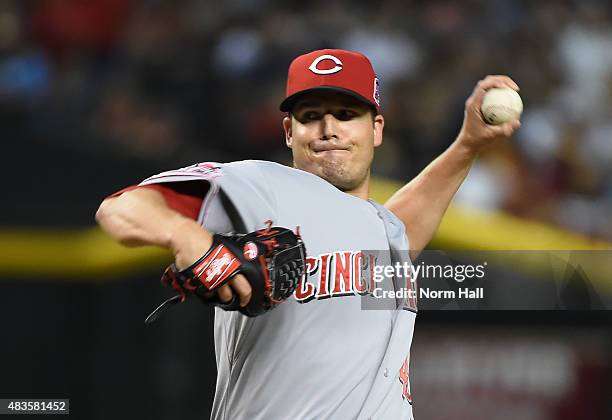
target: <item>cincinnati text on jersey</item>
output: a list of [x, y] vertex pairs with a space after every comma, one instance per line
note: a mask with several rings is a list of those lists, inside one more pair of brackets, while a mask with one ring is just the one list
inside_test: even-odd
[[[380, 286], [375, 279], [374, 270], [376, 266], [376, 258], [372, 255], [366, 255], [361, 251], [338, 251], [331, 253], [326, 253], [313, 257], [306, 257], [306, 273], [298, 285], [294, 293], [295, 299], [301, 303], [307, 303], [314, 299], [320, 300], [330, 298], [358, 295], [372, 295]], [[411, 309], [416, 310], [416, 283], [408, 277], [403, 280], [403, 288], [415, 291], [407, 295], [406, 304]]]

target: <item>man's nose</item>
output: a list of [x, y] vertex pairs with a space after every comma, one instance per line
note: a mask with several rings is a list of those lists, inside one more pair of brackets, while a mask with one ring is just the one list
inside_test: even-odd
[[321, 120], [321, 127], [322, 135], [321, 140], [328, 140], [332, 138], [338, 138], [338, 129], [337, 125], [338, 121], [332, 113], [326, 113]]

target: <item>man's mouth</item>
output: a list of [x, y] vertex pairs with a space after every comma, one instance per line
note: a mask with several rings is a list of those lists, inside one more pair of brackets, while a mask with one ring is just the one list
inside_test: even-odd
[[330, 145], [320, 145], [322, 146], [313, 147], [312, 149], [315, 154], [318, 154], [326, 152], [346, 152], [350, 151], [348, 146]]

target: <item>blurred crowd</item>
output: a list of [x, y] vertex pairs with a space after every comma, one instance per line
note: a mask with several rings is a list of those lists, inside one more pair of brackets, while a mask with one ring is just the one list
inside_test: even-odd
[[[224, 161], [253, 158], [290, 162], [290, 152], [285, 148], [278, 105], [283, 97], [287, 66], [295, 56], [312, 49], [334, 47], [358, 50], [370, 57], [381, 81], [381, 100], [386, 121], [385, 142], [375, 158], [374, 174], [408, 181], [454, 140], [462, 123], [464, 103], [476, 82], [487, 74], [509, 74], [520, 86], [525, 108], [522, 127], [512, 141], [484, 153], [456, 198], [463, 205], [502, 210], [523, 217], [553, 223], [597, 238], [612, 239], [612, 7], [608, 1], [565, 1], [469, 0], [465, 1], [343, 0], [223, 0], [4, 0], [0, 5], [0, 118], [9, 155], [15, 168], [33, 162], [44, 177], [18, 183], [21, 196], [52, 202], [56, 192], [77, 185], [60, 208], [77, 203], [84, 189], [103, 196], [123, 184], [172, 167], [207, 160]], [[23, 193], [29, 188], [42, 189], [47, 191]]]

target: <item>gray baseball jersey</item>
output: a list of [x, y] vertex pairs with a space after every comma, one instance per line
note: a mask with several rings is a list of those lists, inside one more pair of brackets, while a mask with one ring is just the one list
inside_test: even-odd
[[266, 220], [272, 220], [274, 225], [292, 228], [299, 227], [307, 249], [307, 274], [290, 300], [258, 318], [249, 318], [239, 313], [217, 309], [215, 315], [215, 344], [218, 376], [212, 414], [214, 419], [412, 419], [412, 402], [408, 377], [409, 354], [416, 314], [416, 303], [405, 301], [400, 307], [384, 305], [365, 311], [362, 301], [369, 291], [359, 273], [364, 250], [388, 250], [392, 262], [408, 262], [408, 245], [403, 224], [383, 206], [342, 192], [326, 181], [310, 173], [266, 161], [243, 161], [225, 164], [204, 163], [160, 174], [146, 180], [141, 184], [203, 180], [211, 185], [199, 214], [199, 222], [212, 233], [236, 230], [236, 212], [243, 230], [250, 231], [265, 227]]

